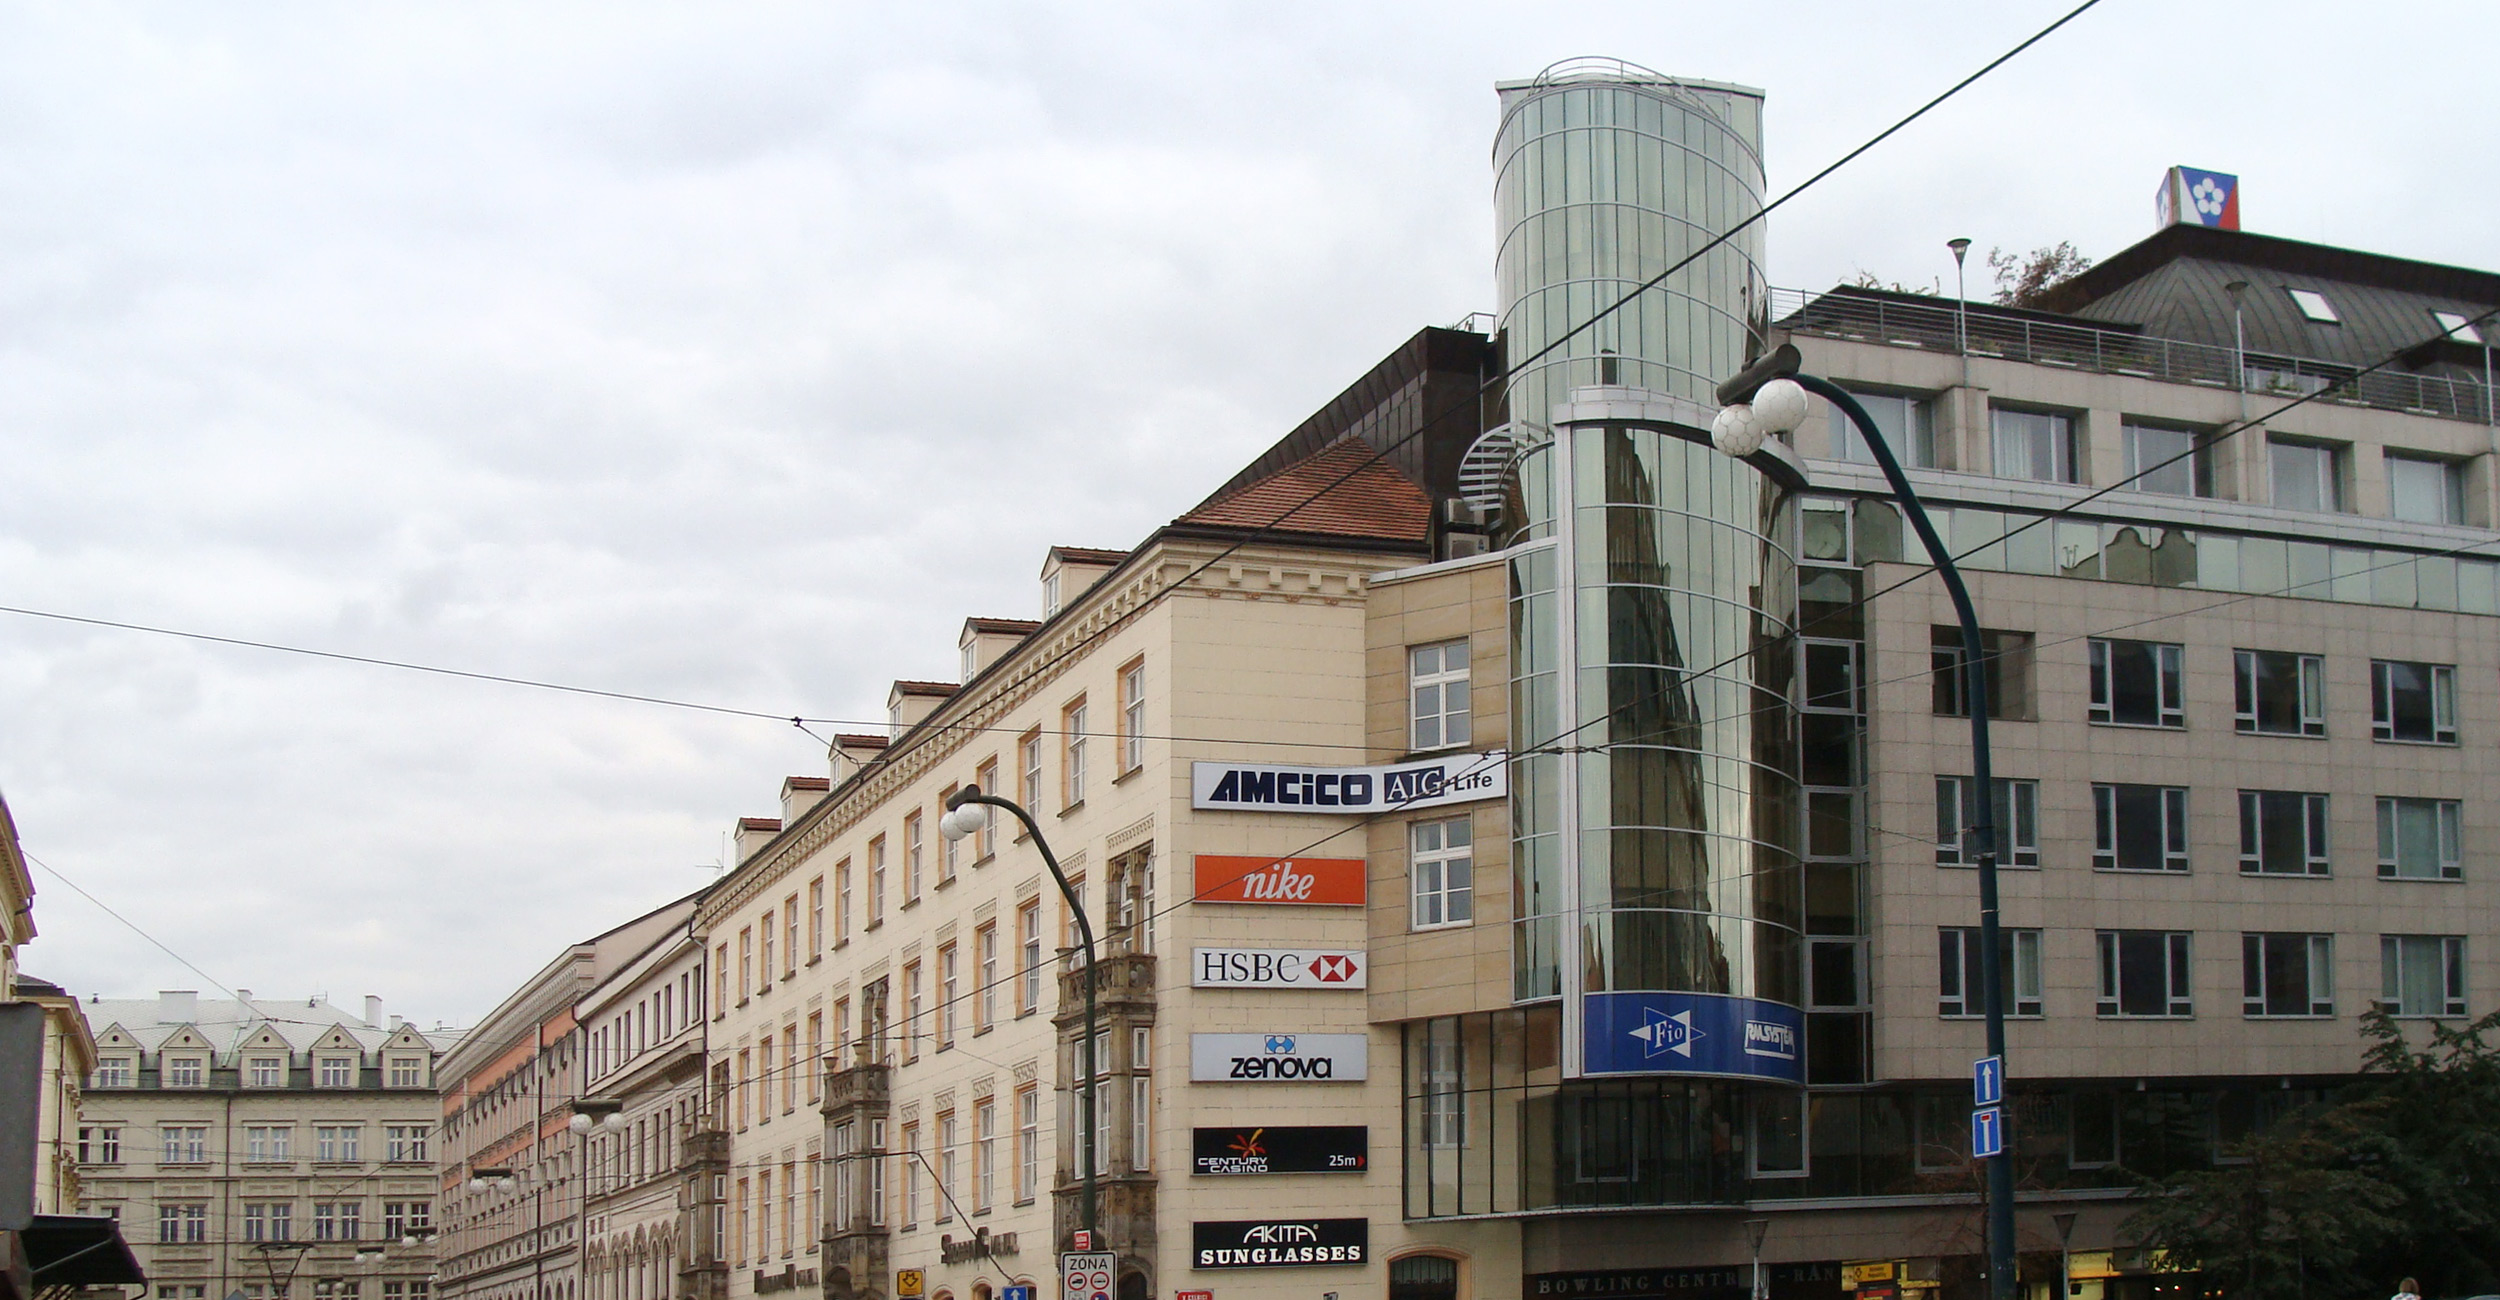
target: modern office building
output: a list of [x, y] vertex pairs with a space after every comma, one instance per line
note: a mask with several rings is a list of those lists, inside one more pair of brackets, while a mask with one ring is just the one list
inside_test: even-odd
[[253, 1300], [425, 1300], [431, 1290], [435, 1107], [433, 1069], [443, 1045], [412, 1023], [382, 1017], [380, 998], [367, 998], [360, 1013], [316, 999], [257, 999], [240, 989], [238, 999], [204, 999], [192, 991], [165, 992], [152, 999], [88, 999], [82, 1007], [95, 1032], [94, 1068], [81, 1100], [77, 1141], [81, 1196], [89, 1212], [119, 1220], [145, 1270], [154, 1300], [218, 1300], [239, 1292]]

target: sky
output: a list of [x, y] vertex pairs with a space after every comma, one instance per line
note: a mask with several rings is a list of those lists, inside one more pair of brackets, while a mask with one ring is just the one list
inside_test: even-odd
[[[1035, 616], [1048, 545], [1130, 546], [1195, 502], [1419, 328], [1491, 310], [1493, 84], [1583, 54], [1765, 89], [1771, 187], [1791, 186], [2060, 14], [2070, 3], [1578, 3], [737, 4], [0, 4], [0, 605], [874, 726], [894, 678], [951, 678], [964, 616]], [[775, 814], [781, 777], [825, 771], [822, 746], [787, 723], [552, 693], [0, 613], [0, 788], [40, 869], [31, 973], [108, 998], [183, 988], [384, 1001], [420, 1024], [471, 1025], [560, 949], [710, 881], [736, 816]], [[2347, 4], [2110, 0], [1772, 216], [1767, 241], [1774, 284], [1815, 289], [1858, 274], [1951, 290], [1950, 237], [2017, 251], [2068, 240], [2098, 259], [2151, 233], [2156, 183], [2173, 163], [2239, 173], [2246, 229], [2450, 264], [2499, 269], [2500, 130], [2486, 90], [2500, 25], [2477, 3], [2416, 5], [2397, 26]]]

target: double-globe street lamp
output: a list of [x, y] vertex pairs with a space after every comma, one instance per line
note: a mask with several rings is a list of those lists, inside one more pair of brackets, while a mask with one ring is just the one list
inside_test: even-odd
[[988, 827], [992, 815], [983, 807], [1004, 809], [1019, 819], [1029, 833], [1076, 921], [1085, 959], [1085, 1002], [1082, 1065], [1083, 1113], [1079, 1151], [1082, 1188], [1082, 1226], [1100, 1250], [1097, 1228], [1097, 1123], [1097, 983], [1095, 939], [1087, 913], [1030, 812], [1012, 800], [984, 793], [978, 786], [967, 786], [946, 799], [947, 812], [939, 822], [941, 832], [949, 841], [960, 840]]
[[[1969, 832], [1978, 868], [1982, 980], [1987, 1052], [2002, 1064], [2005, 1053], [2005, 973], [2000, 963], [2001, 936], [1987, 681], [1980, 626], [1963, 578], [1875, 421], [1850, 393], [1825, 379], [1801, 373], [1801, 355], [1793, 344], [1782, 344], [1717, 389], [1722, 408], [1712, 427], [1713, 442], [1722, 453], [1739, 458], [1757, 451], [1767, 437], [1795, 431], [1808, 415], [1807, 393], [1818, 395], [1845, 413], [1861, 434], [1946, 587], [1961, 625], [1965, 695], [1971, 727], [1974, 794]], [[1991, 1293], [2000, 1300], [2010, 1300], [2016, 1288], [2011, 1146], [2000, 1138], [1999, 1152], [1986, 1160]]]

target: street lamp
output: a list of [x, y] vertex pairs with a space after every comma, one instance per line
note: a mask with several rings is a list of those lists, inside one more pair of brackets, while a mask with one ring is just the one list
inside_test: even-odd
[[1097, 984], [1095, 939], [1087, 913], [1031, 814], [1016, 802], [982, 792], [978, 786], [967, 786], [946, 799], [947, 813], [940, 819], [940, 832], [950, 841], [961, 839], [986, 827], [991, 816], [976, 805], [1005, 809], [1021, 821], [1039, 849], [1046, 866], [1074, 916], [1085, 956], [1085, 997], [1082, 1089], [1084, 1096], [1080, 1149], [1083, 1226], [1090, 1239], [1097, 1227], [1096, 1129], [1100, 1119], [1097, 1104]]
[[[1947, 589], [1961, 625], [1971, 731], [1974, 797], [1969, 840], [1977, 858], [1987, 1053], [2002, 1063], [2005, 1055], [2005, 973], [2002, 965], [1993, 779], [1988, 724], [1989, 705], [1980, 626], [1963, 578], [1875, 421], [1851, 394], [1825, 379], [1800, 373], [1802, 357], [1794, 344], [1784, 344], [1718, 387], [1722, 409], [1713, 422], [1712, 439], [1722, 453], [1738, 458], [1756, 451], [1766, 437], [1795, 430], [1806, 419], [1809, 391], [1844, 411], [1861, 433]], [[1987, 1160], [1988, 1226], [1991, 1290], [1998, 1300], [2011, 1300], [2016, 1285], [2012, 1157], [2009, 1144]]]
[[1743, 1225], [1748, 1236], [1752, 1265], [1750, 1300], [1767, 1300], [1768, 1291], [1761, 1261], [1761, 1252], [1771, 1221], [1766, 1218], [1745, 1220]]
[[2234, 327], [2234, 387], [2239, 394], [2239, 416], [2245, 421], [2248, 414], [2247, 389], [2247, 370], [2244, 327], [2244, 297], [2250, 286], [2246, 280], [2232, 280], [2225, 287], [2233, 305]]
[[1947, 245], [1955, 260], [1957, 275], [1956, 303], [1957, 343], [1961, 361], [1963, 387], [1969, 386], [1969, 353], [1967, 323], [1967, 298], [1965, 286], [1964, 267], [1966, 255], [1973, 241], [1965, 236], [1949, 239]]
[[2069, 1300], [2072, 1294], [2071, 1267], [2071, 1236], [2078, 1214], [2072, 1211], [2053, 1213], [2051, 1217], [2059, 1236], [2061, 1252], [2060, 1287], [2058, 1300]]

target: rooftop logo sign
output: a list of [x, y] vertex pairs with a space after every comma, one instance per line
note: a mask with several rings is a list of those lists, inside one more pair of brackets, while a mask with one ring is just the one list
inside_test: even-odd
[[2229, 230], [2240, 230], [2239, 183], [2235, 175], [2176, 166], [2169, 168], [2157, 197], [2158, 224], [2163, 227], [2178, 224], [2191, 224]]
[[1363, 814], [1435, 807], [1507, 797], [1507, 755], [1498, 751], [1484, 754], [1462, 753], [1406, 763], [1352, 767], [1307, 767], [1198, 762], [1192, 764], [1194, 809], [1319, 814]]

